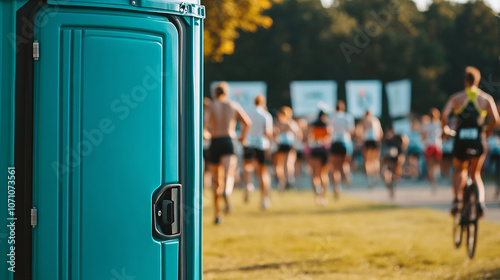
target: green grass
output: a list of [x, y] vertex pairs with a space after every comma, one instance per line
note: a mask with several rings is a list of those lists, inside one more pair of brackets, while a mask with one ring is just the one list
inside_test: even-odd
[[204, 279], [393, 279], [500, 279], [500, 224], [484, 221], [479, 223], [479, 240], [475, 258], [471, 261], [467, 258], [465, 248], [455, 249], [452, 240], [452, 219], [448, 214], [426, 209], [411, 209], [373, 203], [345, 196], [336, 202], [331, 201], [325, 208], [316, 206], [311, 192], [272, 193], [272, 208], [267, 211], [259, 210], [258, 193], [252, 194], [250, 204], [242, 204], [242, 192], [234, 192], [233, 197], [233, 212], [224, 218], [223, 225], [212, 225], [213, 217], [210, 194], [205, 195], [203, 239], [203, 261]]

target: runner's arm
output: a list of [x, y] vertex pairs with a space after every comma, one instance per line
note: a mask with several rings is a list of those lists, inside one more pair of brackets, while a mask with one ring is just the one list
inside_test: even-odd
[[451, 113], [453, 109], [454, 96], [450, 97], [452, 98], [449, 98], [444, 107], [442, 110], [441, 117], [441, 122], [443, 133], [447, 135], [453, 136], [453, 132], [451, 128], [448, 126], [449, 116]]
[[210, 113], [210, 106], [207, 106], [205, 110], [203, 112], [203, 139], [210, 139], [211, 137], [211, 135], [208, 129], [209, 125]]
[[295, 121], [291, 120], [289, 124], [291, 129], [294, 133], [297, 141], [302, 141], [303, 137], [304, 137], [302, 131], [298, 125]]
[[233, 103], [233, 107], [236, 111], [237, 117], [240, 122], [241, 122], [242, 126], [240, 137], [238, 139], [242, 144], [245, 139], [248, 132], [249, 127], [253, 124], [252, 123], [249, 117], [239, 104], [235, 103]]
[[488, 137], [491, 133], [499, 121], [499, 116], [497, 108], [495, 103], [493, 99], [489, 94], [487, 97], [488, 105], [487, 109], [489, 117], [490, 115], [488, 126], [487, 124], [486, 131]]
[[267, 115], [269, 116], [266, 119], [266, 126], [265, 130], [266, 136], [269, 140], [272, 140], [273, 138], [273, 134], [274, 130], [273, 125], [273, 120], [271, 115]]

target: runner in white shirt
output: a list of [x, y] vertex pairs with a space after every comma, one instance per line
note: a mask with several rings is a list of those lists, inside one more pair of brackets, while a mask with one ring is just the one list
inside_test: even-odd
[[427, 123], [423, 125], [422, 133], [425, 146], [425, 155], [427, 166], [428, 176], [434, 191], [437, 184], [435, 177], [435, 170], [438, 170], [440, 167], [440, 162], [442, 158], [442, 129], [441, 118], [439, 110], [435, 108], [431, 108], [429, 113], [431, 120]]
[[367, 177], [368, 185], [370, 188], [374, 186], [379, 177], [380, 167], [380, 142], [383, 136], [383, 131], [379, 120], [368, 111], [367, 111], [364, 117], [361, 121], [361, 127], [363, 128], [364, 144], [363, 154], [365, 163], [365, 169]]
[[268, 152], [270, 148], [270, 140], [273, 134], [273, 120], [271, 114], [265, 109], [266, 105], [266, 101], [264, 95], [258, 95], [255, 99], [255, 107], [247, 110], [247, 113], [252, 122], [252, 125], [249, 130], [244, 145], [244, 154], [243, 158], [244, 168], [243, 177], [246, 184], [245, 201], [248, 202], [248, 194], [253, 187], [251, 173], [256, 169], [261, 193], [261, 207], [264, 211], [270, 207], [270, 202], [268, 192], [270, 185], [270, 177], [268, 169], [265, 163], [267, 158]]
[[330, 119], [331, 125], [333, 128], [333, 139], [330, 151], [330, 155], [331, 173], [335, 197], [337, 198], [341, 189], [340, 185], [343, 172], [345, 179], [347, 185], [350, 185], [351, 181], [350, 162], [353, 151], [353, 145], [351, 136], [354, 132], [354, 118], [349, 114], [345, 112], [345, 104], [342, 100], [338, 100], [336, 108], [336, 111]]

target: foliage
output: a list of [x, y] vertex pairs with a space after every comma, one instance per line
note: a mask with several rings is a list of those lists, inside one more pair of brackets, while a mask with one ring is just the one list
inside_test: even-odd
[[277, 0], [208, 0], [203, 3], [206, 9], [206, 17], [204, 33], [204, 45], [205, 55], [207, 59], [215, 61], [222, 61], [222, 56], [232, 54], [234, 49], [234, 41], [239, 35], [238, 30], [253, 32], [260, 26], [268, 29], [272, 24], [272, 20], [269, 16], [261, 15], [263, 11], [270, 8], [273, 2], [277, 2]]
[[463, 4], [453, 4], [444, 0], [434, 0], [427, 11], [419, 11], [412, 0], [337, 0], [331, 8], [324, 8], [319, 0], [284, 0], [269, 8], [263, 15], [273, 18], [274, 24], [267, 28], [259, 28], [254, 32], [243, 32], [235, 41], [236, 46], [232, 55], [225, 55], [223, 63], [215, 62], [206, 64], [206, 80], [262, 80], [268, 83], [268, 104], [272, 109], [290, 103], [289, 84], [292, 80], [336, 80], [339, 85], [339, 98], [345, 98], [344, 81], [351, 79], [379, 79], [385, 82], [409, 77], [413, 83], [412, 109], [419, 113], [426, 113], [430, 106], [442, 107], [447, 97], [463, 87], [462, 77], [465, 66], [473, 64], [483, 72], [482, 89], [500, 98], [500, 18], [481, 0]]

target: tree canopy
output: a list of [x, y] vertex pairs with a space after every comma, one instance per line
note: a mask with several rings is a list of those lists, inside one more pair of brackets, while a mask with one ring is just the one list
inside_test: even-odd
[[208, 0], [203, 2], [206, 8], [206, 17], [204, 33], [204, 44], [205, 56], [208, 60], [215, 61], [222, 61], [222, 56], [232, 54], [234, 50], [234, 41], [238, 36], [240, 31], [251, 32], [256, 31], [258, 27], [269, 28], [272, 24], [272, 20], [270, 16], [263, 15], [263, 11], [270, 8], [273, 2], [277, 2], [279, 0]]

